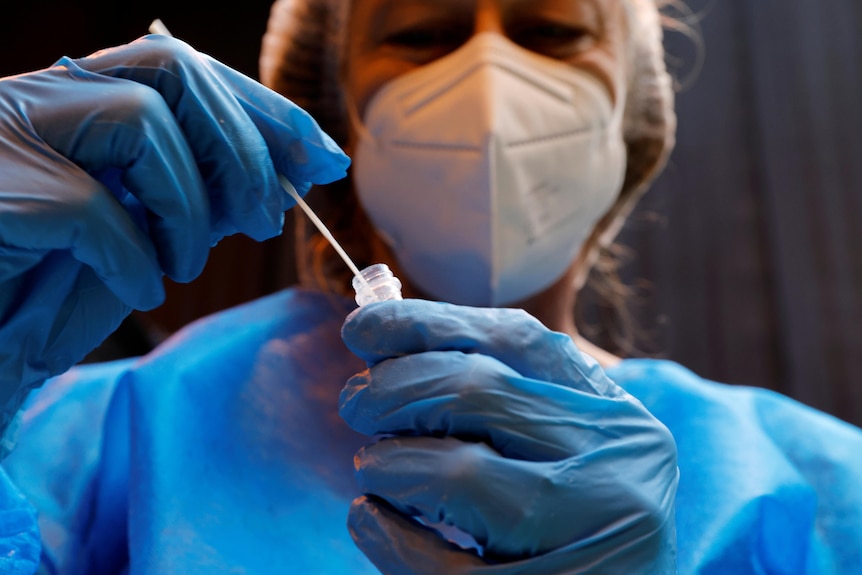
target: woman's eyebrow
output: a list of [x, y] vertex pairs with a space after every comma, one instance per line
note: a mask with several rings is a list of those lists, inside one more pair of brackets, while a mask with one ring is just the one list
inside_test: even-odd
[[391, 25], [401, 23], [405, 20], [414, 20], [431, 16], [457, 17], [467, 13], [473, 13], [475, 6], [475, 0], [379, 0], [373, 8], [375, 26], [385, 28]]
[[[465, 7], [474, 7], [476, 0], [379, 0], [378, 7], [382, 9], [388, 8], [397, 7], [409, 10], [411, 6], [424, 6], [437, 7], [447, 5], [461, 9]], [[532, 0], [517, 0], [529, 2]]]

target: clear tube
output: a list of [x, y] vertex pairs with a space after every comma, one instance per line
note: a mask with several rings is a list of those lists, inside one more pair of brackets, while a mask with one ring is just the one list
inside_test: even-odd
[[361, 273], [361, 277], [354, 277], [352, 284], [356, 293], [355, 300], [360, 307], [376, 301], [402, 300], [401, 288], [402, 284], [386, 264], [380, 263], [365, 268]]

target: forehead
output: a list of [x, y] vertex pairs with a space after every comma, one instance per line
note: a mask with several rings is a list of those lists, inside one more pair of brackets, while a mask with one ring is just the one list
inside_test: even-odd
[[539, 10], [548, 8], [577, 10], [585, 7], [598, 8], [619, 4], [620, 0], [352, 0], [353, 11], [371, 11], [382, 17], [395, 13], [403, 13], [418, 9], [425, 10], [433, 10], [441, 13], [454, 15], [461, 14], [474, 14], [477, 8], [486, 7], [498, 8], [503, 13], [512, 11]]

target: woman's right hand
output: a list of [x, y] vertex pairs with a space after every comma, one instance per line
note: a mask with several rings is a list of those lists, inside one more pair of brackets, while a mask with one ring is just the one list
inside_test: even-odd
[[31, 387], [71, 367], [108, 336], [132, 309], [148, 310], [164, 301], [163, 275], [180, 282], [192, 281], [201, 272], [211, 246], [227, 235], [241, 233], [259, 241], [279, 234], [292, 200], [279, 185], [277, 174], [285, 175], [302, 194], [314, 183], [323, 184], [342, 178], [350, 161], [307, 113], [276, 93], [181, 42], [165, 36], [151, 36], [77, 60], [63, 59], [49, 69], [0, 80], [0, 377], [0, 432], [6, 425]]

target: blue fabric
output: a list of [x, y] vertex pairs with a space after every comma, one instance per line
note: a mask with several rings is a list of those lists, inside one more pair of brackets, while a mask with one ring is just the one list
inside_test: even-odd
[[[99, 367], [82, 366], [48, 382], [33, 399], [23, 421], [19, 447], [4, 463], [10, 475], [39, 509], [46, 549], [44, 561], [48, 573], [99, 575], [120, 573], [128, 566], [131, 573], [191, 574], [377, 573], [352, 542], [345, 525], [351, 500], [359, 495], [353, 476], [353, 455], [368, 439], [350, 430], [337, 415], [337, 398], [346, 380], [365, 366], [340, 342], [340, 327], [355, 303], [307, 292], [287, 291], [191, 324], [145, 359]], [[68, 436], [90, 443], [84, 456], [52, 458], [64, 450]], [[91, 412], [91, 417], [77, 417], [82, 410]]]
[[38, 527], [36, 523], [36, 510], [9, 479], [4, 471], [0, 468], [0, 573], [7, 575], [32, 575], [39, 565], [41, 545]]
[[[347, 350], [339, 334], [353, 303], [299, 290], [289, 290], [193, 323], [148, 357], [135, 361], [76, 368], [33, 395], [25, 412], [17, 450], [3, 463], [8, 475], [37, 508], [45, 551], [42, 563], [46, 573], [102, 575], [129, 573], [234, 573], [253, 574], [378, 572], [353, 545], [345, 523], [351, 501], [359, 494], [353, 476], [353, 454], [369, 440], [349, 429], [337, 415], [338, 397], [346, 380], [366, 365]], [[862, 574], [862, 431], [768, 391], [712, 384], [671, 362], [629, 359], [606, 373], [636, 397], [674, 433], [679, 453], [680, 479], [676, 505], [679, 574]], [[13, 486], [0, 480], [0, 502], [19, 505]], [[20, 550], [33, 548], [8, 537], [1, 540]], [[19, 532], [34, 534], [33, 515]]]
[[[51, 565], [72, 565], [82, 559], [83, 534], [90, 530], [91, 512], [96, 494], [104, 490], [107, 477], [99, 477], [100, 465], [110, 463], [102, 444], [126, 435], [122, 425], [106, 416], [117, 386], [117, 380], [133, 363], [126, 360], [72, 370], [50, 381], [48, 386], [30, 395], [23, 411], [21, 435], [24, 439], [3, 463], [13, 480], [22, 486], [28, 498], [39, 511], [39, 522], [44, 548], [45, 561]], [[126, 507], [121, 504], [111, 511], [120, 512]]]
[[758, 388], [730, 386], [705, 381], [690, 371], [672, 362], [648, 360], [627, 360], [606, 373], [643, 402], [646, 407], [669, 427], [677, 442], [681, 473], [677, 498], [678, 572], [708, 575], [745, 574], [862, 574], [862, 430], [773, 392]]

